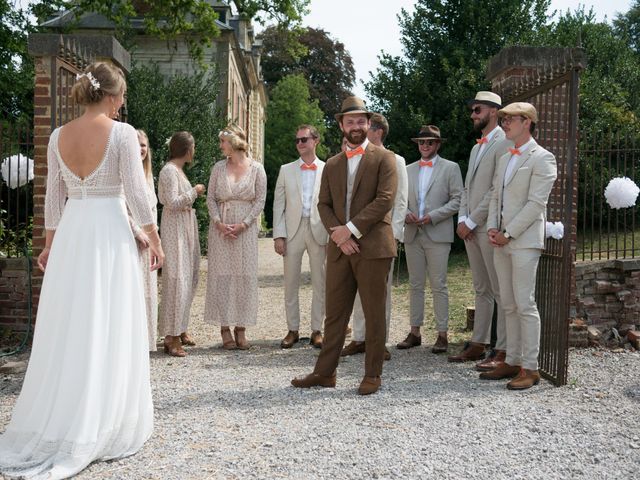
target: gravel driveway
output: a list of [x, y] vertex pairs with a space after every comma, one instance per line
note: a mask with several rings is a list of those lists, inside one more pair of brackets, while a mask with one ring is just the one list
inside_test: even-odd
[[[297, 390], [289, 386], [290, 378], [311, 371], [318, 351], [304, 344], [282, 351], [278, 343], [286, 331], [283, 302], [281, 259], [273, 253], [271, 239], [260, 239], [260, 309], [258, 327], [247, 331], [254, 348], [247, 352], [221, 350], [219, 332], [203, 322], [204, 276], [192, 312], [192, 334], [198, 343], [183, 360], [156, 353], [150, 357], [155, 409], [155, 434], [139, 453], [127, 459], [93, 464], [76, 478], [87, 479], [248, 479], [486, 478], [507, 479], [640, 478], [640, 356], [638, 352], [613, 353], [597, 350], [577, 350], [570, 353], [569, 386], [557, 388], [545, 382], [527, 392], [506, 391], [504, 382], [482, 382], [468, 364], [448, 364], [445, 356], [434, 356], [426, 345], [404, 352], [391, 347], [392, 361], [386, 362], [381, 392], [368, 397], [357, 396], [356, 389], [363, 374], [363, 355], [341, 361], [336, 389]], [[0, 430], [6, 425], [22, 381], [22, 375], [0, 377]], [[406, 335], [406, 298], [395, 298], [390, 343], [394, 344]], [[310, 278], [306, 271], [301, 306], [310, 309]], [[308, 316], [301, 323], [308, 329]]]

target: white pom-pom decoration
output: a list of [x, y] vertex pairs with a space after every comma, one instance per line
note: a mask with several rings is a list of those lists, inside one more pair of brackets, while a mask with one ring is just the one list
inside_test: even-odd
[[632, 180], [626, 177], [618, 177], [611, 180], [605, 189], [604, 195], [609, 206], [614, 209], [628, 208], [635, 205], [640, 189]]
[[2, 177], [10, 188], [14, 189], [24, 185], [34, 178], [34, 161], [21, 154], [16, 154], [5, 159], [0, 166]]
[[552, 237], [557, 240], [563, 239], [564, 233], [564, 225], [560, 221], [556, 222], [546, 222], [546, 238]]

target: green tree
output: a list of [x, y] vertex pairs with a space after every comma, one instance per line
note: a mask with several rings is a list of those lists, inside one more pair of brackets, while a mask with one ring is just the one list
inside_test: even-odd
[[[168, 158], [167, 140], [174, 132], [184, 130], [191, 132], [196, 141], [196, 151], [193, 165], [184, 169], [192, 184], [201, 183], [207, 186], [211, 169], [216, 160], [223, 157], [219, 149], [218, 133], [226, 124], [215, 104], [219, 89], [219, 81], [211, 71], [201, 71], [191, 76], [179, 75], [169, 78], [164, 77], [156, 66], [135, 66], [128, 77], [128, 122], [136, 128], [143, 129], [147, 133], [153, 154], [154, 179]], [[204, 254], [207, 246], [208, 214], [204, 198], [199, 198], [195, 205], [199, 226], [201, 248]]]
[[[265, 217], [268, 225], [271, 226], [272, 218], [273, 193], [280, 167], [284, 164], [294, 160], [298, 157], [294, 141], [297, 126], [301, 124], [309, 124], [317, 127], [321, 135], [325, 132], [324, 126], [323, 111], [319, 108], [317, 99], [311, 99], [308, 83], [302, 75], [294, 74], [282, 78], [272, 90], [270, 101], [267, 107], [267, 121], [265, 129], [265, 166], [268, 182], [268, 188], [265, 212]], [[324, 158], [326, 154], [326, 149], [321, 141], [317, 151], [319, 157]]]

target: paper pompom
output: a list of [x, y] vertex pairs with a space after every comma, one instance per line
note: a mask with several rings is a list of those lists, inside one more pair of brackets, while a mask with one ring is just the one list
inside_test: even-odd
[[564, 233], [564, 225], [560, 221], [556, 222], [546, 222], [546, 238], [552, 237], [557, 240], [563, 239]]
[[24, 185], [34, 178], [34, 161], [21, 154], [16, 154], [5, 159], [2, 163], [0, 168], [2, 177], [10, 188], [14, 189]]
[[604, 195], [609, 206], [614, 209], [628, 208], [635, 205], [640, 189], [632, 180], [626, 177], [618, 177], [611, 180], [605, 189]]

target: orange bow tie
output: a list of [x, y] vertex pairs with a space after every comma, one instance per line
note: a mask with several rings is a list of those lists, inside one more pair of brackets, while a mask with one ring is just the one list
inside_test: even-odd
[[428, 167], [432, 167], [433, 165], [433, 164], [432, 160], [427, 161], [421, 160], [419, 162], [419, 166], [422, 167], [426, 166]]
[[512, 155], [521, 155], [521, 153], [519, 149], [517, 148], [510, 148], [509, 150]]
[[317, 169], [317, 165], [314, 163], [313, 163], [309, 165], [303, 162], [300, 166], [301, 169], [304, 170], [315, 170]]
[[348, 159], [352, 158], [354, 156], [359, 155], [363, 155], [365, 152], [361, 145], [355, 149], [351, 150], [346, 150], [346, 152], [345, 152]]
[[481, 144], [480, 145], [488, 143], [488, 141], [487, 137], [483, 137], [481, 138], [476, 140], [477, 144]]

